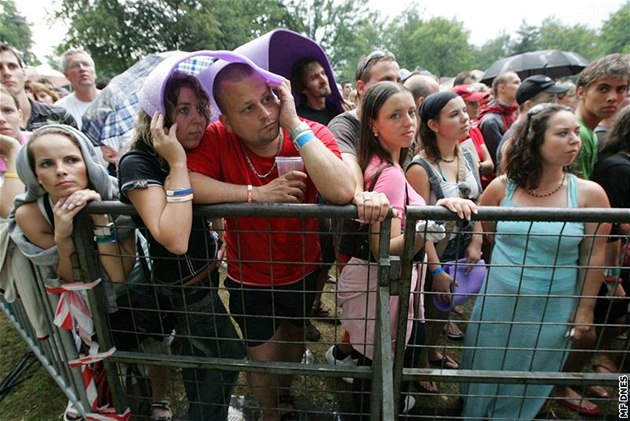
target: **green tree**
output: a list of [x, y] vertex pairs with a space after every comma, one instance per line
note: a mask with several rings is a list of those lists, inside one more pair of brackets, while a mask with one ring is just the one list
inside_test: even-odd
[[552, 49], [566, 51], [573, 51], [591, 60], [601, 54], [597, 32], [581, 24], [570, 26], [562, 25], [556, 18], [547, 18], [542, 23], [539, 29], [539, 45], [540, 49]]
[[427, 21], [422, 21], [416, 12], [410, 11], [415, 14], [393, 22], [387, 32], [391, 34], [390, 43], [401, 67], [412, 69], [420, 66], [439, 76], [453, 76], [464, 69], [469, 69], [472, 61], [472, 49], [468, 41], [468, 32], [463, 28], [463, 23], [454, 19], [450, 20], [440, 17], [431, 19]]
[[512, 54], [518, 54], [534, 51], [540, 50], [540, 36], [538, 27], [529, 25], [523, 20], [517, 32], [517, 39], [512, 48]]
[[388, 47], [395, 55], [400, 66], [409, 70], [414, 70], [416, 66], [427, 67], [418, 59], [416, 50], [410, 48], [410, 41], [407, 35], [412, 33], [423, 25], [424, 23], [418, 11], [418, 6], [414, 3], [408, 7], [405, 11], [391, 21], [388, 25], [385, 32]]
[[0, 0], [0, 41], [9, 43], [23, 53], [25, 61], [30, 65], [40, 64], [31, 50], [32, 44], [32, 31], [24, 16], [20, 15], [13, 0]]
[[513, 43], [510, 36], [503, 31], [499, 36], [492, 40], [488, 41], [484, 44], [472, 54], [472, 67], [476, 69], [484, 70], [491, 66], [496, 60], [513, 55], [512, 45]]
[[619, 52], [626, 53], [630, 53], [630, 0], [622, 5], [618, 11], [612, 14], [604, 23], [601, 30], [601, 54], [617, 53]]
[[353, 80], [356, 64], [360, 56], [369, 53], [373, 48], [381, 46], [384, 21], [374, 12], [369, 9], [368, 0], [290, 0], [286, 2], [289, 15], [296, 17], [287, 27], [301, 33], [318, 42], [326, 53], [332, 66], [338, 75], [338, 79], [348, 79]]
[[269, 30], [289, 24], [291, 19], [286, 8], [280, 0], [259, 0], [254, 8], [248, 0], [81, 0], [63, 0], [57, 18], [66, 20], [69, 25], [68, 33], [58, 51], [74, 46], [82, 46], [90, 52], [100, 73], [106, 76], [112, 76], [123, 71], [145, 55], [155, 52], [179, 49], [185, 51], [209, 49], [232, 49]]

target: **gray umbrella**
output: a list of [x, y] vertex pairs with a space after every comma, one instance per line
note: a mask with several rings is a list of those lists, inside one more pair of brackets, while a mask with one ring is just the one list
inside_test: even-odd
[[553, 79], [574, 75], [582, 71], [589, 63], [586, 59], [577, 53], [554, 50], [543, 50], [520, 54], [498, 60], [489, 67], [485, 72], [481, 82], [491, 84], [493, 79], [504, 72], [513, 71], [518, 74], [521, 80], [533, 75], [540, 74], [546, 75]]

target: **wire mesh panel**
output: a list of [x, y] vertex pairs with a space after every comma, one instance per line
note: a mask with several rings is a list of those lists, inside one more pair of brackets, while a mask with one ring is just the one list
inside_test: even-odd
[[[628, 300], [599, 291], [604, 279], [601, 249], [614, 240], [596, 229], [586, 234], [583, 221], [598, 227], [628, 219], [626, 210], [588, 212], [565, 209], [505, 209], [482, 208], [477, 218], [484, 221], [484, 237], [493, 241], [492, 254], [482, 256], [486, 260], [472, 264], [465, 254], [453, 256], [451, 273], [458, 284], [453, 289], [453, 300], [463, 304], [459, 315], [453, 303], [440, 303], [440, 297], [427, 290], [424, 297], [443, 313], [440, 317], [426, 320], [426, 324], [437, 321], [456, 322], [464, 333], [463, 341], [444, 336], [430, 344], [457, 362], [458, 370], [447, 370], [445, 359], [439, 371], [421, 365], [406, 371], [418, 386], [431, 380], [437, 382], [442, 401], [427, 401], [429, 394], [420, 387], [417, 396], [425, 416], [470, 419], [522, 419], [545, 418], [556, 412], [563, 418], [574, 418], [573, 410], [578, 409], [584, 414], [597, 412], [602, 418], [617, 419], [619, 374], [597, 370], [597, 361], [612, 361], [623, 370], [628, 348], [627, 340], [616, 340], [604, 328], [621, 327], [623, 321], [610, 319], [614, 305], [627, 308]], [[437, 209], [418, 208], [407, 214], [415, 219], [449, 219], [448, 213]], [[477, 276], [478, 266], [483, 266], [483, 276]], [[414, 229], [415, 221], [409, 221], [407, 229]], [[583, 326], [583, 320], [590, 320], [589, 326]]]
[[[424, 250], [413, 252], [418, 221], [454, 219], [445, 209], [431, 207], [409, 208], [405, 226], [406, 244], [402, 256], [389, 256], [389, 223], [382, 224], [378, 252], [369, 249], [367, 255], [352, 257], [339, 247], [339, 225], [357, 216], [354, 207], [303, 205], [218, 205], [195, 207], [196, 226], [206, 239], [202, 250], [191, 250], [176, 259], [158, 259], [149, 232], [137, 229], [135, 251], [99, 257], [87, 218], [76, 218], [77, 279], [100, 282], [80, 294], [87, 296], [100, 352], [114, 350], [103, 360], [111, 403], [119, 415], [128, 409], [136, 419], [149, 419], [153, 405], [170, 405], [176, 419], [207, 419], [254, 420], [270, 413], [315, 420], [404, 419], [526, 419], [552, 408], [565, 419], [573, 416], [560, 402], [554, 391], [567, 385], [599, 406], [602, 419], [616, 419], [621, 395], [618, 389], [619, 374], [602, 372], [611, 359], [626, 373], [629, 341], [615, 339], [625, 328], [625, 322], [617, 317], [627, 312], [627, 300], [605, 291], [598, 301], [590, 345], [582, 348], [571, 347], [576, 335], [575, 310], [588, 301], [578, 274], [603, 273], [605, 265], [593, 265], [588, 257], [576, 258], [586, 241], [598, 240], [578, 230], [583, 221], [601, 223], [630, 221], [628, 211], [542, 210], [481, 209], [475, 219], [518, 226], [517, 232], [485, 231], [506, 243], [518, 243], [521, 253], [506, 259], [497, 248], [474, 267], [465, 262], [465, 247], [455, 246], [449, 271], [458, 284], [450, 298], [432, 292]], [[52, 324], [58, 298], [46, 291], [40, 278], [34, 295], [51, 336], [45, 342], [37, 341], [38, 333], [20, 300], [0, 304], [66, 394], [84, 414], [91, 412], [91, 402], [81, 376], [81, 369], [67, 366], [80, 354], [70, 335]], [[135, 260], [125, 283], [111, 284], [99, 264], [102, 257]], [[133, 208], [116, 203], [94, 203], [83, 213], [134, 214]], [[329, 266], [319, 267], [327, 234], [337, 248], [335, 258], [324, 257]], [[366, 232], [344, 233], [361, 243], [367, 236]], [[331, 230], [322, 231], [320, 220], [332, 219]], [[464, 335], [458, 338], [449, 327], [453, 322]], [[586, 360], [577, 370], [566, 362]], [[610, 396], [590, 396], [604, 387]], [[427, 237], [430, 224], [419, 224]], [[437, 327], [427, 339], [429, 323]], [[127, 224], [118, 218], [116, 230]]]

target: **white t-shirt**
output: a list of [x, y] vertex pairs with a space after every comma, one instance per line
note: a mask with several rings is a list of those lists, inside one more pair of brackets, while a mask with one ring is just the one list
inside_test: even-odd
[[78, 128], [81, 129], [82, 125], [82, 117], [86, 111], [93, 101], [85, 102], [80, 100], [76, 97], [75, 93], [71, 93], [57, 101], [55, 104], [65, 109], [73, 116], [76, 121]]

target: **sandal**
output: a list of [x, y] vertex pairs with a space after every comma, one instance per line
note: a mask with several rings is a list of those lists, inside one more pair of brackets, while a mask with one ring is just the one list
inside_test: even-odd
[[282, 409], [279, 405], [286, 404], [291, 406], [291, 408], [283, 408], [285, 409], [289, 409], [288, 412], [281, 413], [278, 418], [279, 421], [300, 421], [301, 419], [300, 414], [295, 410], [294, 403], [294, 397], [291, 395], [282, 395], [278, 397], [278, 410]]
[[616, 366], [615, 362], [610, 359], [610, 357], [604, 354], [605, 355], [598, 355], [593, 358], [592, 366], [594, 373], [607, 374], [615, 374], [619, 373], [619, 369]]
[[447, 332], [447, 337], [452, 340], [459, 340], [463, 339], [465, 335], [464, 334], [456, 324], [452, 322], [449, 322], [446, 328]]
[[602, 386], [590, 386], [585, 389], [585, 395], [595, 398], [604, 399], [610, 399], [611, 395], [608, 389]]
[[459, 316], [462, 316], [464, 313], [464, 309], [462, 305], [455, 305], [451, 310], [451, 312]]
[[[151, 415], [149, 419], [152, 421], [172, 421], [172, 414], [170, 406], [170, 402], [166, 400], [162, 400], [160, 401], [156, 401], [152, 402], [151, 407]], [[155, 415], [156, 410], [167, 412], [167, 415]]]
[[562, 389], [556, 391], [554, 401], [559, 404], [582, 415], [591, 416], [595, 416], [599, 415], [601, 411], [599, 407], [592, 402], [589, 401], [570, 387], [564, 387], [564, 392], [565, 396], [558, 395]]
[[434, 360], [429, 360], [429, 363], [432, 367], [436, 368], [451, 369], [456, 370], [460, 368], [459, 362], [452, 357], [445, 353], [442, 353], [442, 357]]
[[336, 316], [333, 311], [324, 306], [324, 305], [321, 301], [317, 306], [313, 306], [311, 316], [316, 320], [327, 323], [332, 324], [336, 324], [334, 325], [340, 324], [340, 320]]
[[320, 303], [317, 306], [313, 306], [311, 316], [315, 318], [326, 318], [330, 317], [330, 310], [324, 306], [322, 302], [318, 302]]

